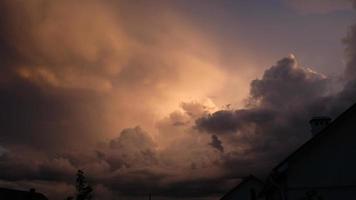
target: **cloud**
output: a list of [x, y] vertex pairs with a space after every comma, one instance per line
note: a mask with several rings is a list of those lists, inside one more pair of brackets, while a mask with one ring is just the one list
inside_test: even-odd
[[[351, 27], [347, 36], [344, 40], [346, 47], [347, 62], [344, 76], [342, 78], [344, 86], [340, 91], [332, 92], [329, 90], [330, 80], [328, 77], [309, 68], [299, 66], [294, 56], [285, 57], [266, 70], [261, 78], [253, 80], [250, 85], [250, 94], [247, 99], [245, 108], [234, 110], [219, 110], [197, 119], [195, 124], [197, 129], [201, 132], [219, 136], [219, 139], [224, 140], [224, 152], [222, 160], [228, 171], [232, 171], [234, 167], [243, 165], [258, 174], [263, 174], [263, 171], [274, 165], [279, 160], [287, 155], [303, 142], [310, 138], [308, 125], [307, 121], [313, 116], [318, 115], [328, 115], [332, 117], [336, 117], [342, 112], [356, 102], [356, 88], [354, 72], [355, 70], [355, 28]], [[244, 173], [248, 173], [241, 169], [240, 172]], [[237, 174], [230, 174], [231, 178]]]
[[356, 27], [354, 24], [349, 30], [347, 37], [343, 40], [346, 45], [346, 51], [347, 61], [346, 68], [344, 73], [344, 77], [345, 84], [343, 89], [340, 93], [340, 98], [344, 101], [354, 102], [356, 101], [356, 97], [355, 93], [356, 89], [356, 74], [355, 76], [356, 70], [356, 66], [355, 68], [356, 60]]
[[344, 11], [346, 10], [351, 11], [352, 7], [352, 0], [340, 0], [336, 1], [330, 0], [284, 0], [285, 3], [289, 6], [297, 11], [302, 14], [325, 14], [334, 12], [339, 11]]
[[[319, 114], [327, 111], [325, 107], [331, 107], [328, 105], [322, 108], [315, 106], [325, 99], [328, 94], [328, 89], [329, 79], [324, 75], [316, 72], [309, 68], [299, 66], [294, 56], [289, 56], [280, 60], [273, 66], [266, 70], [260, 79], [256, 79], [251, 82], [250, 95], [247, 99], [247, 104], [244, 109], [230, 110], [221, 110], [211, 113], [199, 118], [195, 122], [195, 127], [201, 132], [210, 133], [212, 137], [217, 136], [224, 141], [224, 154], [222, 158], [222, 162], [229, 172], [234, 168], [238, 168], [241, 173], [249, 173], [239, 167], [242, 165], [246, 166], [255, 173], [262, 174], [280, 159], [285, 156], [310, 137], [308, 121], [314, 114]], [[237, 174], [231, 174], [231, 176], [237, 176]]]
[[148, 133], [143, 131], [140, 127], [135, 127], [122, 130], [119, 137], [111, 140], [109, 143], [109, 151], [106, 152], [107, 159], [106, 160], [110, 165], [112, 169], [117, 169], [123, 167], [127, 167], [125, 168], [144, 166], [151, 165], [157, 162], [156, 153], [156, 145]]
[[295, 58], [292, 54], [291, 56], [278, 61], [276, 65], [265, 71], [261, 79], [257, 79], [251, 82], [250, 95], [250, 100], [254, 103], [261, 104], [261, 106], [266, 107], [277, 108], [275, 107], [303, 104], [312, 101], [317, 97], [324, 95], [327, 88], [327, 80], [326, 76], [316, 72], [309, 68], [299, 67]]
[[3, 148], [5, 147], [0, 146], [0, 156], [5, 155], [3, 154], [7, 153], [7, 149]]
[[223, 192], [252, 171], [262, 174], [279, 159], [309, 137], [307, 120], [315, 114], [340, 112], [352, 102], [354, 91], [354, 28], [350, 32], [349, 37], [345, 40], [349, 62], [345, 76], [345, 87], [340, 93], [330, 95], [328, 90], [329, 78], [309, 68], [299, 66], [294, 56], [283, 58], [264, 72], [262, 77], [251, 82], [250, 93], [245, 107], [233, 110], [229, 108], [222, 110], [209, 98], [222, 87], [228, 75], [219, 66], [220, 62], [208, 39], [165, 1], [153, 5], [141, 0], [134, 4], [123, 1], [45, 1], [39, 0], [25, 2], [15, 1], [0, 1], [0, 96], [1, 121], [0, 156], [1, 186], [27, 189], [33, 186], [53, 199], [61, 199], [72, 194], [76, 169], [83, 169], [94, 186], [98, 199], [114, 199], [118, 197], [129, 199], [141, 198], [150, 192], [162, 199], [168, 198], [195, 197], [209, 198]]
[[[213, 83], [224, 80], [224, 73], [214, 65], [213, 54], [208, 42], [182, 17], [177, 17], [168, 3], [160, 3], [158, 7], [147, 7], [145, 2], [139, 2], [133, 6], [127, 2], [97, 1], [79, 2], [34, 0], [30, 2], [10, 1], [1, 1], [0, 8], [2, 15], [0, 25], [0, 47], [1, 67], [0, 90], [2, 97], [1, 108], [5, 111], [1, 116], [5, 123], [0, 129], [5, 135], [1, 144], [25, 144], [54, 151], [61, 149], [64, 144], [68, 149], [79, 148], [75, 141], [81, 140], [84, 144], [80, 148], [92, 145], [99, 141], [114, 137], [117, 130], [141, 124], [153, 130], [157, 119], [170, 113], [186, 98], [200, 98], [220, 87]], [[160, 13], [166, 17], [156, 16], [156, 9], [168, 10]], [[204, 51], [197, 52], [194, 44], [200, 47], [205, 46]], [[135, 10], [141, 14], [134, 14], [130, 11]], [[6, 113], [11, 113], [9, 117]], [[201, 78], [197, 79], [198, 74]]]
[[251, 82], [250, 95], [247, 102], [249, 107], [245, 109], [233, 110], [221, 110], [196, 120], [197, 128], [200, 130], [219, 134], [226, 133], [235, 133], [252, 126], [265, 126], [271, 125], [278, 121], [283, 122], [285, 117], [286, 121], [295, 115], [294, 111], [300, 110], [301, 112], [306, 111], [304, 107], [325, 96], [327, 92], [328, 81], [327, 77], [308, 68], [304, 68], [297, 65], [297, 62], [294, 56], [289, 56], [278, 61], [276, 65], [271, 67], [265, 71], [261, 79], [256, 79]]
[[211, 143], [208, 144], [210, 145], [214, 148], [215, 148], [221, 152], [224, 152], [224, 148], [221, 141], [219, 139], [216, 135], [212, 135], [211, 138], [212, 139]]
[[[34, 185], [39, 191], [43, 191], [52, 199], [62, 199], [72, 194], [75, 171], [82, 168], [87, 173], [92, 184], [100, 190], [101, 196], [130, 198], [138, 188], [142, 188], [141, 197], [152, 189], [157, 193], [178, 196], [180, 183], [201, 177], [201, 175], [189, 176], [194, 161], [195, 168], [214, 175], [215, 170], [209, 167], [218, 159], [217, 153], [209, 146], [209, 136], [197, 138], [191, 130], [193, 120], [211, 109], [211, 103], [185, 103], [179, 108], [180, 103], [207, 97], [210, 93], [220, 88], [215, 82], [223, 83], [225, 74], [216, 64], [215, 55], [208, 40], [201, 34], [182, 16], [178, 15], [169, 3], [159, 2], [153, 6], [143, 1], [133, 4], [123, 1], [118, 2], [108, 1], [49, 1], [36, 0], [31, 2], [9, 1], [0, 1], [0, 26], [0, 109], [1, 131], [0, 145], [8, 151], [0, 153], [1, 185], [25, 188]], [[169, 194], [169, 190], [176, 191], [176, 194]], [[188, 196], [191, 191], [187, 191], [184, 195]], [[169, 115], [166, 121], [162, 118]], [[54, 188], [50, 191], [51, 182]]]
[[[325, 109], [314, 108], [315, 104], [328, 97], [327, 88], [328, 81], [327, 77], [310, 69], [298, 66], [295, 57], [290, 56], [282, 59], [275, 65], [266, 70], [261, 79], [257, 79], [251, 82], [251, 94], [246, 108], [237, 110], [217, 110], [216, 106], [209, 100], [200, 102], [196, 101], [182, 103], [180, 108], [158, 122], [156, 126], [158, 132], [153, 134], [139, 126], [124, 129], [118, 133], [116, 137], [103, 141], [85, 150], [66, 152], [57, 152], [56, 156], [38, 151], [28, 151], [28, 143], [23, 147], [16, 149], [16, 145], [12, 144], [9, 152], [0, 157], [0, 164], [2, 171], [7, 172], [1, 177], [4, 185], [20, 183], [24, 177], [29, 180], [60, 183], [57, 190], [69, 192], [76, 169], [84, 169], [87, 173], [92, 184], [98, 188], [99, 196], [110, 198], [120, 197], [137, 198], [145, 195], [150, 192], [163, 198], [167, 196], [171, 197], [214, 196], [224, 191], [231, 184], [252, 171], [258, 174], [262, 174], [278, 160], [309, 137], [307, 120], [312, 113]], [[301, 93], [288, 93], [293, 90], [301, 90], [306, 89]], [[28, 168], [29, 159], [37, 161]], [[285, 99], [289, 104], [283, 105], [279, 98]], [[274, 88], [278, 89], [271, 94], [268, 91]], [[25, 148], [28, 154], [20, 154]], [[302, 95], [308, 95], [308, 99], [302, 98]], [[29, 186], [30, 182], [22, 185]], [[136, 188], [141, 188], [139, 193]], [[206, 132], [211, 134], [201, 134]]]
[[63, 156], [54, 157], [50, 158], [46, 155], [40, 152], [34, 151], [28, 148], [21, 147], [19, 148], [13, 148], [12, 151], [9, 151], [0, 157], [0, 169], [5, 173], [1, 176], [1, 180], [11, 181], [30, 180], [55, 181], [53, 182], [70, 182], [73, 180], [72, 177], [76, 170], [74, 166], [69, 160], [69, 159]]

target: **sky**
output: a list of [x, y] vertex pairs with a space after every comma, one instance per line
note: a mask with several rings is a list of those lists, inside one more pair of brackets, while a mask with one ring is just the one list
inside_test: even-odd
[[0, 168], [0, 187], [23, 189], [35, 188], [53, 200], [65, 199], [75, 193], [75, 174], [78, 169], [83, 170], [94, 189], [94, 198], [108, 200], [123, 199], [132, 200], [146, 198], [150, 192], [154, 199], [190, 199], [209, 200], [218, 198], [251, 173], [263, 179], [273, 166], [311, 137], [308, 120], [317, 115], [326, 115], [335, 118], [356, 101], [356, 36], [354, 2], [347, 0], [257, 0], [243, 1], [183, 0], [177, 1], [145, 0], [81, 0], [77, 1], [61, 0], [2, 0], [0, 4]]

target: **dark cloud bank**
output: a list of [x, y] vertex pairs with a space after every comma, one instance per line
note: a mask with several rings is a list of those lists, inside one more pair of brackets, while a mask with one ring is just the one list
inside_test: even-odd
[[[95, 185], [97, 199], [136, 199], [151, 193], [163, 199], [186, 197], [209, 197], [220, 194], [242, 177], [252, 173], [263, 175], [279, 160], [310, 137], [308, 121], [313, 115], [327, 115], [335, 117], [356, 101], [356, 26], [351, 27], [348, 35], [344, 41], [348, 60], [343, 80], [343, 88], [334, 94], [329, 91], [331, 80], [327, 77], [310, 69], [299, 66], [294, 56], [285, 57], [266, 70], [260, 79], [252, 80], [250, 87], [250, 94], [244, 109], [232, 110], [220, 110], [210, 114], [202, 105], [195, 103], [182, 104], [183, 113], [173, 113], [159, 124], [158, 128], [161, 133], [185, 132], [188, 136], [180, 143], [170, 142], [171, 146], [161, 151], [153, 137], [140, 127], [128, 128], [121, 131], [118, 137], [93, 146], [77, 147], [95, 139], [94, 135], [102, 132], [94, 124], [99, 122], [97, 118], [101, 113], [95, 106], [103, 98], [90, 90], [80, 89], [56, 89], [40, 84], [40, 80], [34, 82], [21, 78], [13, 66], [30, 65], [38, 59], [29, 56], [13, 45], [21, 42], [22, 37], [9, 37], [9, 20], [5, 17], [0, 20], [0, 112], [0, 142], [0, 185], [8, 187], [35, 187], [46, 193], [53, 199], [62, 199], [74, 190], [72, 184], [76, 169], [81, 168], [88, 172], [90, 181]], [[5, 5], [0, 4], [0, 11], [6, 12]]]

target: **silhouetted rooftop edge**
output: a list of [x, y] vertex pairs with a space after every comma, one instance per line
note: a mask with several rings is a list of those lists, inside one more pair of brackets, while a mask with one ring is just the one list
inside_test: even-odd
[[48, 200], [48, 198], [46, 196], [41, 193], [35, 192], [35, 190], [23, 191], [25, 190], [19, 190], [7, 188], [0, 188], [0, 199], [3, 200], [29, 200], [27, 199], [36, 200]]
[[276, 171], [275, 172], [291, 159], [291, 158], [295, 156], [301, 152], [306, 148], [318, 141], [326, 135], [328, 134], [332, 134], [332, 130], [331, 132], [330, 130], [335, 127], [341, 122], [344, 120], [350, 115], [355, 112], [356, 112], [356, 103], [355, 103], [345, 111], [342, 113], [326, 127], [319, 133], [317, 134], [312, 138], [303, 144], [296, 150], [292, 153], [275, 167], [274, 167], [272, 171]]

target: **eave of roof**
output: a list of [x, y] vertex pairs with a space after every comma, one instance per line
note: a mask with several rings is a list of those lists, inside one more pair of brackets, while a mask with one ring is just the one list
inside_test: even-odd
[[345, 111], [342, 113], [326, 127], [319, 133], [299, 147], [297, 150], [292, 153], [275, 167], [274, 167], [272, 171], [278, 171], [278, 169], [282, 167], [284, 164], [288, 163], [288, 161], [299, 153], [303, 151], [304, 149], [318, 141], [322, 138], [331, 133], [333, 132], [329, 130], [331, 130], [336, 126], [343, 121], [350, 115], [354, 112], [356, 112], [356, 103], [355, 103]]
[[228, 192], [222, 197], [219, 199], [222, 200], [228, 197], [229, 196], [235, 191], [243, 185], [251, 180], [254, 180], [262, 184], [262, 185], [265, 183], [253, 175], [249, 175], [249, 176], [244, 178], [240, 183]]
[[[4, 192], [11, 193], [22, 194], [22, 195], [26, 196], [31, 193], [28, 191], [19, 190], [7, 188], [0, 188], [0, 194], [2, 190]], [[34, 192], [34, 195], [35, 199], [42, 200], [47, 200], [48, 198], [44, 195], [42, 193]]]

